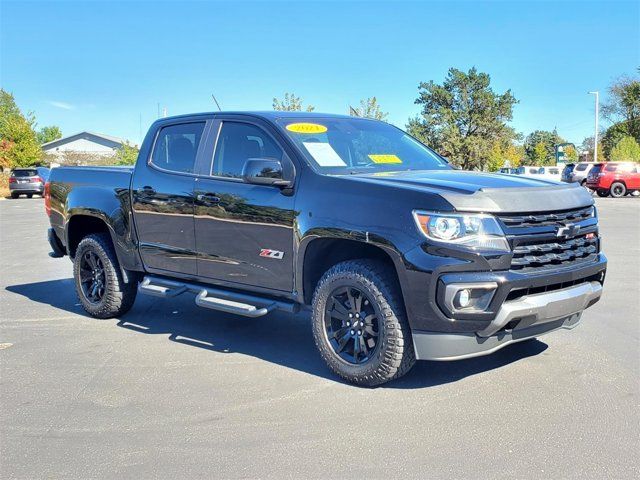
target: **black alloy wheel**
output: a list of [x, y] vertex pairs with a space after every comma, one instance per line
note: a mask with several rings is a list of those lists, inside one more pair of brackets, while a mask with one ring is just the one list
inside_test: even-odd
[[360, 365], [366, 363], [375, 355], [379, 343], [380, 325], [378, 315], [366, 294], [357, 288], [350, 286], [344, 286], [336, 289], [332, 292], [326, 305], [324, 320], [326, 336], [335, 354], [343, 360], [354, 365]]
[[80, 261], [80, 283], [82, 292], [85, 298], [91, 303], [96, 304], [101, 302], [105, 293], [106, 278], [105, 269], [101, 259], [93, 250], [85, 251]]
[[611, 196], [615, 198], [619, 198], [625, 196], [627, 192], [626, 188], [624, 184], [619, 182], [614, 182], [611, 186], [610, 190]]

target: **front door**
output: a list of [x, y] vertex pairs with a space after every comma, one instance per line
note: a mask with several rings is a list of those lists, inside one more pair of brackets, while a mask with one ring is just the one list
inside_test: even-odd
[[293, 288], [293, 246], [294, 196], [277, 187], [247, 184], [242, 181], [242, 170], [248, 158], [274, 158], [281, 161], [286, 175], [293, 177], [293, 165], [273, 137], [258, 125], [237, 121], [224, 121], [213, 128], [218, 128], [217, 138], [210, 175], [198, 177], [195, 189], [195, 223], [198, 273], [199, 277], [221, 281], [231, 286], [235, 284], [255, 286], [291, 292]]
[[132, 181], [132, 206], [137, 234], [140, 244], [140, 253], [145, 266], [151, 271], [195, 275], [197, 270], [196, 263], [194, 221], [194, 199], [193, 192], [195, 181], [194, 171], [198, 152], [205, 127], [205, 122], [191, 122], [164, 126], [158, 131], [152, 150], [151, 157], [148, 162], [138, 162]]

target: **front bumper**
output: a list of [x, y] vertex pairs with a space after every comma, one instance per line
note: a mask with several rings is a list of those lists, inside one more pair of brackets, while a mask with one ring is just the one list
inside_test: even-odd
[[582, 312], [600, 299], [602, 292], [602, 283], [595, 281], [590, 281], [562, 289], [531, 295], [526, 295], [515, 300], [504, 302], [494, 318], [486, 328], [474, 333], [446, 333], [413, 331], [413, 339], [417, 360], [455, 360], [485, 355], [489, 354], [507, 345], [539, 336], [561, 328], [568, 329], [574, 328], [579, 322]]

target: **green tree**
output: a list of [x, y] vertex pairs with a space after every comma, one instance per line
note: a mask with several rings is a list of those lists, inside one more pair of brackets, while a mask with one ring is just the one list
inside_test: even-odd
[[375, 96], [360, 101], [360, 107], [354, 109], [350, 108], [350, 114], [353, 116], [368, 118], [385, 121], [388, 115], [388, 112], [383, 112]]
[[24, 116], [18, 107], [12, 94], [0, 88], [0, 167], [5, 168], [25, 167], [36, 165], [43, 155], [34, 130], [35, 118], [31, 112]]
[[490, 151], [486, 166], [487, 171], [492, 172], [498, 171], [505, 163], [505, 159], [503, 150], [500, 144], [496, 142], [492, 147], [491, 151]]
[[624, 133], [631, 136], [638, 142], [640, 142], [640, 79], [629, 77], [622, 77], [614, 81], [609, 88], [609, 97], [608, 102], [603, 105], [602, 111], [604, 117], [615, 124], [620, 124], [617, 129], [624, 129]]
[[517, 145], [512, 142], [510, 142], [507, 147], [503, 151], [504, 157], [509, 163], [511, 168], [516, 168], [521, 165], [525, 155], [524, 151], [524, 147], [521, 145]]
[[533, 148], [532, 153], [527, 155], [528, 159], [532, 165], [540, 166], [548, 164], [548, 152], [547, 145], [541, 141], [536, 144]]
[[629, 135], [622, 138], [618, 143], [611, 151], [610, 160], [613, 161], [627, 161], [640, 162], [640, 146], [633, 137]]
[[487, 164], [494, 144], [510, 140], [516, 137], [515, 131], [506, 124], [512, 120], [513, 105], [518, 102], [509, 90], [503, 93], [496, 93], [490, 86], [490, 76], [473, 67], [467, 73], [451, 67], [442, 85], [437, 84], [433, 81], [419, 83], [419, 95], [415, 103], [422, 106], [420, 116], [409, 120], [407, 127], [408, 131], [417, 138], [451, 159], [453, 163], [465, 169], [482, 168]]
[[[273, 109], [279, 111], [302, 111], [303, 109], [302, 99], [296, 96], [292, 93], [285, 93], [283, 99], [281, 100], [275, 97], [273, 99]], [[314, 111], [315, 107], [309, 105], [304, 109], [308, 112]]]
[[121, 147], [116, 150], [115, 155], [115, 161], [116, 165], [132, 165], [136, 162], [139, 152], [138, 147], [129, 143], [130, 142], [125, 142]]
[[566, 162], [577, 162], [578, 160], [578, 154], [576, 150], [573, 146], [569, 145], [568, 145], [564, 147], [565, 159]]
[[47, 126], [40, 128], [36, 134], [38, 142], [42, 145], [43, 144], [62, 138], [62, 133], [59, 127], [54, 125], [55, 126]]
[[[557, 144], [566, 143], [564, 139], [558, 135], [557, 131], [555, 129], [552, 131], [537, 130], [531, 133], [525, 138], [524, 146], [527, 161], [535, 165], [551, 165], [555, 164], [555, 149]], [[545, 154], [541, 155], [542, 151], [538, 144], [544, 144]]]
[[[581, 146], [582, 151], [586, 154], [586, 161], [594, 161], [594, 137], [590, 136], [585, 138], [582, 143]], [[609, 154], [606, 151], [601, 140], [598, 144], [598, 161], [605, 161], [609, 158]]]

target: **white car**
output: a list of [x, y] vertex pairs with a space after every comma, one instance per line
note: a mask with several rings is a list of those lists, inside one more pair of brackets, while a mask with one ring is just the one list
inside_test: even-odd
[[556, 166], [545, 166], [541, 167], [535, 166], [520, 166], [517, 170], [517, 174], [532, 178], [535, 178], [547, 180], [561, 181], [561, 168]]

